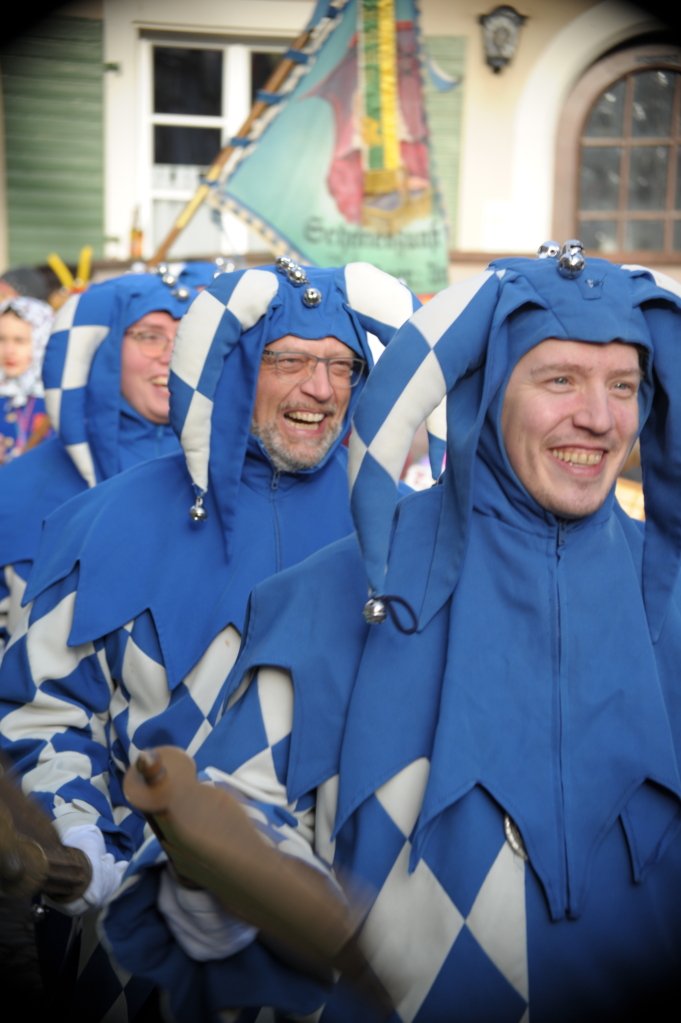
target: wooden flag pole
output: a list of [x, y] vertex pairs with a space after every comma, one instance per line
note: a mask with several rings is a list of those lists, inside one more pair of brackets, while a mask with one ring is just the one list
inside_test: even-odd
[[[218, 179], [222, 169], [236, 147], [228, 143], [218, 154], [193, 197], [186, 205], [179, 215], [169, 233], [148, 262], [148, 266], [153, 266], [164, 260], [174, 242], [193, 217], [209, 193], [211, 186]], [[295, 60], [285, 57], [279, 63], [267, 81], [263, 91], [274, 93], [280, 89], [290, 73], [297, 64]], [[269, 106], [265, 101], [256, 99], [246, 120], [234, 137], [241, 138], [247, 137], [253, 125]], [[311, 34], [311, 30], [307, 30], [296, 39], [290, 49], [300, 51], [306, 46]]]

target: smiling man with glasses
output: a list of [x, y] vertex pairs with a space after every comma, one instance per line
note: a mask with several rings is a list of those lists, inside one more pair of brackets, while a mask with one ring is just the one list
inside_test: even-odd
[[[117, 962], [163, 984], [177, 1023], [208, 1023], [226, 1006], [256, 1007], [264, 991], [283, 1018], [338, 1023], [384, 1019], [414, 1023], [668, 1023], [681, 1017], [681, 725], [679, 673], [681, 662], [681, 358], [681, 286], [658, 271], [585, 257], [575, 242], [542, 245], [539, 259], [508, 258], [439, 294], [398, 332], [364, 388], [354, 416], [349, 459], [356, 535], [254, 588], [246, 637], [227, 686], [226, 712], [191, 764], [174, 750], [149, 751], [145, 763], [168, 773], [156, 798], [139, 769], [128, 777], [131, 802], [169, 813], [155, 818], [182, 876], [205, 887], [197, 919], [212, 920], [212, 948], [187, 942], [188, 927], [165, 926], [156, 909], [160, 848], [152, 838], [102, 922]], [[393, 479], [420, 420], [447, 394], [447, 460], [440, 484], [399, 501]], [[354, 935], [395, 1008], [362, 1003], [351, 982], [377, 993], [359, 967], [351, 919], [332, 931], [332, 909], [320, 925], [312, 863], [358, 901]], [[646, 523], [630, 519], [616, 501], [615, 482], [638, 436], [642, 455]], [[310, 952], [324, 949], [328, 975], [313, 986]], [[248, 835], [243, 806], [255, 827], [252, 857], [239, 856]], [[272, 935], [290, 958], [262, 953]], [[194, 765], [212, 785], [189, 785]], [[228, 912], [240, 918], [230, 946]], [[198, 805], [211, 827], [198, 828]], [[334, 988], [331, 967], [346, 973]]]
[[367, 366], [366, 360], [356, 356], [349, 347], [331, 336], [312, 341], [288, 335], [268, 344], [263, 355], [250, 432], [262, 440], [276, 468], [282, 471], [294, 472], [310, 468], [322, 459], [339, 435], [347, 410], [353, 388], [360, 382]]
[[[74, 501], [49, 518], [26, 596], [30, 603], [15, 641], [8, 647], [0, 672], [0, 744], [14, 760], [25, 787], [52, 817], [63, 843], [47, 854], [46, 874], [34, 886], [62, 903], [65, 912], [76, 915], [98, 909], [118, 886], [128, 861], [146, 839], [145, 819], [126, 804], [121, 788], [123, 773], [145, 747], [165, 742], [196, 752], [222, 713], [224, 683], [237, 654], [250, 591], [260, 581], [307, 558], [352, 532], [345, 439], [371, 364], [370, 333], [385, 345], [420, 303], [404, 284], [367, 264], [305, 270], [282, 258], [275, 266], [219, 275], [195, 300], [181, 322], [171, 359], [173, 318], [153, 311], [133, 321], [123, 337], [121, 391], [149, 420], [162, 417], [169, 389], [171, 423], [184, 451], [137, 467]], [[56, 891], [57, 873], [62, 880], [67, 857], [70, 881]], [[72, 399], [63, 384], [60, 405], [65, 410]], [[173, 893], [161, 909], [173, 917]]]

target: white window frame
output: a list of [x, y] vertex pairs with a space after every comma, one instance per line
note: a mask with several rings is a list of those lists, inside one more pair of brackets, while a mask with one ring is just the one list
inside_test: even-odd
[[[261, 43], [256, 38], [245, 41], [228, 41], [218, 34], [214, 38], [202, 33], [200, 41], [191, 35], [173, 32], [158, 38], [140, 38], [139, 109], [140, 113], [138, 133], [138, 164], [137, 171], [140, 223], [144, 233], [143, 258], [150, 258], [154, 249], [154, 200], [189, 201], [195, 192], [193, 188], [168, 189], [155, 186], [153, 180], [154, 152], [154, 125], [164, 125], [219, 128], [222, 146], [238, 131], [248, 115], [251, 105], [251, 52], [285, 53], [288, 41], [273, 42], [270, 36]], [[217, 50], [223, 51], [222, 72], [222, 116], [211, 116], [155, 113], [153, 109], [153, 46]], [[232, 214], [223, 214], [224, 229], [220, 236], [221, 253], [240, 255], [263, 250], [263, 243], [248, 227]]]

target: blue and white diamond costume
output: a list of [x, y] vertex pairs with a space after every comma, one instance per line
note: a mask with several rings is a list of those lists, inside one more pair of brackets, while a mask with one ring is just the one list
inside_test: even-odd
[[[302, 302], [303, 293], [273, 268], [222, 274], [196, 299], [180, 325], [170, 371], [171, 421], [184, 450], [129, 470], [72, 501], [49, 517], [26, 594], [30, 606], [7, 649], [0, 672], [0, 741], [23, 777], [23, 785], [54, 817], [59, 833], [94, 825], [104, 833], [107, 853], [119, 862], [128, 860], [143, 840], [144, 820], [126, 804], [119, 785], [123, 772], [141, 748], [169, 742], [195, 752], [210, 733], [222, 702], [220, 694], [237, 652], [248, 596], [254, 584], [351, 532], [346, 449], [341, 444], [364, 381], [354, 387], [342, 431], [319, 465], [297, 473], [276, 472], [262, 443], [249, 432], [262, 351], [266, 343], [288, 334], [303, 338], [337, 337], [370, 363], [369, 332], [386, 343], [420, 303], [399, 281], [363, 263], [336, 270], [309, 270], [309, 280], [323, 295], [314, 309]], [[208, 519], [197, 522], [188, 513], [196, 494], [201, 495]], [[94, 891], [84, 899], [94, 905], [102, 896]]]
[[180, 298], [154, 274], [128, 275], [91, 287], [85, 294], [73, 296], [56, 315], [42, 368], [47, 410], [58, 435], [1, 469], [0, 485], [0, 612], [2, 624], [0, 642], [10, 636], [19, 621], [25, 586], [38, 548], [43, 520], [67, 500], [131, 466], [179, 450], [178, 440], [170, 425], [153, 424], [134, 409], [120, 393], [120, 350], [125, 330], [146, 314], [160, 309], [179, 319], [197, 292], [187, 287], [185, 298]]
[[[373, 893], [360, 936], [366, 955], [396, 1001], [391, 1023], [511, 1023], [662, 1018], [655, 1013], [678, 991], [681, 942], [681, 706], [680, 479], [681, 459], [681, 288], [662, 274], [588, 259], [584, 273], [572, 281], [560, 277], [554, 260], [497, 260], [488, 271], [437, 296], [400, 331], [372, 375], [355, 414], [350, 466], [357, 533], [253, 590], [241, 653], [228, 682], [226, 712], [195, 758], [208, 780], [233, 787], [251, 801], [252, 813], [288, 853], [314, 851], [320, 868], [354, 876]], [[518, 359], [545, 338], [634, 343], [647, 354], [640, 400], [641, 446], [647, 519], [644, 530], [621, 511], [612, 492], [597, 513], [579, 520], [562, 521], [538, 505], [517, 479], [504, 450], [500, 422], [505, 387]], [[257, 940], [233, 955], [201, 962], [185, 953], [156, 910], [165, 857], [153, 838], [131, 864], [119, 896], [109, 904], [103, 926], [117, 958], [169, 990], [177, 1020], [213, 1020], [224, 1006], [272, 1004], [289, 1013], [320, 1013], [322, 1023], [371, 1019], [344, 985], [325, 991], [276, 960]], [[395, 470], [414, 428], [447, 392], [447, 465], [439, 486], [404, 498], [396, 507]], [[372, 595], [398, 595], [413, 609], [418, 628], [407, 635], [391, 619], [372, 627], [362, 619], [367, 577]], [[405, 606], [391, 605], [406, 626]]]

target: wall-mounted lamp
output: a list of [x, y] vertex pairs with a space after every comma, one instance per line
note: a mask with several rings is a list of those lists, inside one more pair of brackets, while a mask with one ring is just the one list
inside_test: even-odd
[[507, 5], [500, 5], [488, 14], [479, 17], [479, 21], [483, 30], [483, 39], [486, 61], [496, 74], [509, 64], [515, 55], [519, 37], [519, 32], [527, 17], [520, 14], [512, 7]]

